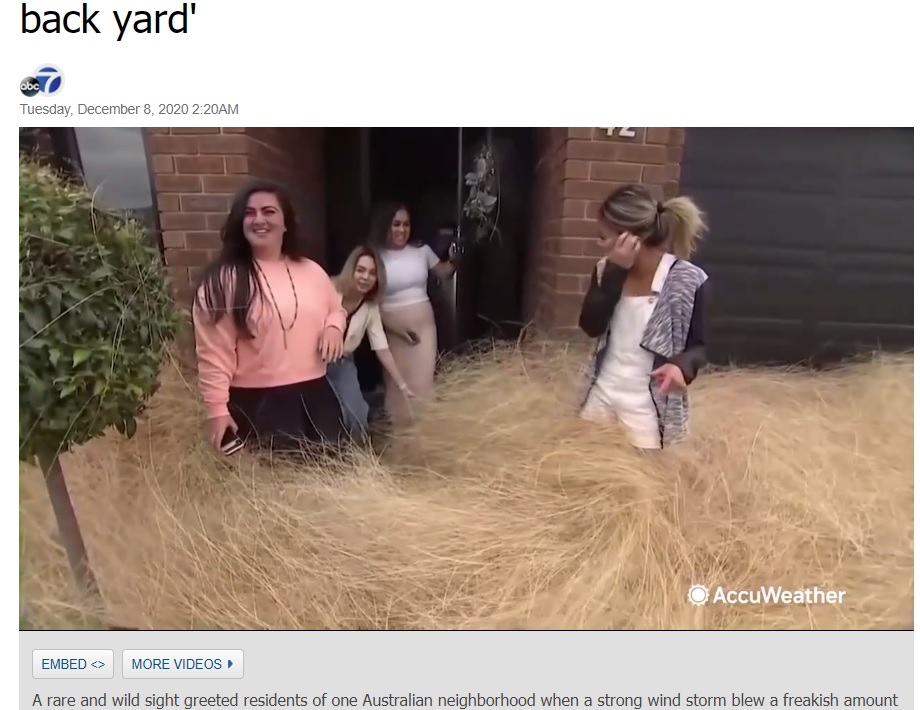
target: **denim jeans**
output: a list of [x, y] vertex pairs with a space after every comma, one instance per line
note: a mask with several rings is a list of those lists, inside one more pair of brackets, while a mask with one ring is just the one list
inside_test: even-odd
[[340, 402], [346, 425], [353, 434], [362, 434], [368, 427], [369, 406], [361, 391], [359, 382], [357, 369], [354, 362], [353, 356], [349, 355], [327, 366], [327, 377]]

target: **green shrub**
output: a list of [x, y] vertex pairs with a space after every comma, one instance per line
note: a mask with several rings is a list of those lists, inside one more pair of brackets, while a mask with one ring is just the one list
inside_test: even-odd
[[136, 417], [158, 386], [158, 377], [169, 346], [183, 321], [170, 292], [158, 249], [150, 244], [139, 224], [100, 210], [86, 186], [73, 182], [25, 157], [20, 157], [19, 195], [20, 281], [19, 301], [20, 405], [20, 460], [28, 460], [37, 455], [48, 457], [97, 437], [112, 426], [130, 436], [136, 429]]

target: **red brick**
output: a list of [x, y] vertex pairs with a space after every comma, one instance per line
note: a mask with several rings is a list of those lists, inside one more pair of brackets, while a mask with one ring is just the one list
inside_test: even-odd
[[155, 178], [155, 184], [158, 192], [200, 192], [202, 188], [201, 178], [194, 176], [158, 175]]
[[589, 178], [591, 164], [587, 161], [569, 159], [565, 161], [564, 172], [564, 177], [567, 179], [585, 180]]
[[171, 128], [170, 130], [172, 134], [178, 135], [182, 134], [195, 135], [214, 134], [219, 133], [221, 129], [216, 127], [180, 127], [178, 128]]
[[566, 150], [566, 154], [569, 159], [594, 160], [604, 160], [613, 161], [617, 159], [619, 149], [621, 146], [615, 142], [609, 142], [578, 140], [571, 140], [567, 142]]
[[246, 132], [246, 128], [242, 127], [223, 127], [219, 130], [223, 133], [229, 134], [244, 133]]
[[556, 292], [560, 294], [581, 294], [580, 287], [579, 277], [575, 275], [570, 275], [562, 274], [557, 277], [556, 284]]
[[559, 256], [555, 258], [555, 269], [557, 274], [571, 274], [578, 275], [589, 274], [596, 265], [598, 259], [587, 256]]
[[583, 299], [582, 295], [576, 294], [571, 294], [559, 293], [553, 297], [552, 309], [554, 314], [553, 325], [555, 328], [571, 325], [577, 325]]
[[202, 176], [203, 192], [225, 194], [231, 194], [236, 192], [245, 183], [246, 179], [244, 176], [236, 175], [229, 175], [225, 176]]
[[182, 285], [174, 287], [175, 297], [178, 303], [185, 305], [191, 305], [193, 302], [194, 290], [190, 284], [188, 285]]
[[[588, 201], [586, 205], [586, 218], [596, 219], [598, 218], [602, 203], [602, 200], [595, 200], [591, 201]], [[606, 198], [606, 194], [604, 197]]]
[[577, 256], [594, 255], [598, 250], [596, 243], [596, 239], [571, 237], [567, 236], [559, 241], [559, 256]]
[[224, 159], [227, 174], [249, 174], [249, 161], [247, 157], [243, 156], [225, 156]]
[[149, 127], [145, 129], [148, 134], [168, 134], [169, 129], [165, 127]]
[[646, 128], [638, 127], [631, 127], [631, 131], [635, 133], [635, 137], [625, 136], [621, 136], [619, 133], [623, 128], [615, 128], [610, 136], [607, 135], [607, 129], [598, 128], [594, 128], [593, 133], [593, 139], [597, 141], [623, 142], [634, 143], [641, 143], [645, 141]]
[[683, 146], [685, 141], [686, 131], [684, 128], [671, 128], [670, 131], [669, 144], [676, 146]]
[[670, 144], [671, 130], [670, 128], [651, 127], [647, 128], [646, 137], [646, 142], [650, 144]]
[[566, 180], [564, 187], [564, 196], [574, 198], [592, 200], [602, 200], [606, 198], [610, 192], [625, 183], [618, 184], [611, 182]]
[[672, 182], [667, 182], [662, 186], [661, 195], [658, 199], [676, 197], [679, 193], [679, 183], [676, 181]]
[[617, 182], [637, 182], [641, 180], [642, 176], [642, 166], [633, 164], [613, 162], [590, 162], [590, 179], [595, 180]]
[[206, 226], [208, 230], [218, 230], [222, 229], [227, 218], [227, 213], [218, 213], [214, 214], [206, 214]]
[[622, 144], [618, 146], [618, 160], [631, 163], [656, 164], [661, 164], [665, 163], [667, 156], [666, 147], [657, 145]]
[[150, 162], [151, 168], [155, 174], [170, 174], [175, 172], [172, 156], [158, 154], [150, 155]]
[[[166, 269], [168, 277], [173, 284], [177, 286], [183, 285], [187, 286], [189, 282], [188, 275], [188, 270], [184, 267], [167, 265]], [[167, 250], [166, 253], [167, 264], [169, 264], [170, 256], [179, 252], [171, 250]]]
[[203, 136], [198, 139], [198, 143], [199, 151], [203, 154], [217, 154], [221, 155], [232, 154], [246, 154], [249, 141], [248, 137], [244, 135], [239, 135], [221, 134], [223, 135]]
[[185, 233], [181, 231], [164, 231], [162, 233], [163, 245], [165, 249], [184, 249], [186, 246]]
[[563, 217], [567, 217], [582, 218], [586, 216], [585, 208], [587, 204], [587, 202], [583, 200], [565, 199], [563, 202], [563, 209], [562, 213]]
[[678, 180], [680, 175], [680, 166], [673, 163], [659, 166], [644, 166], [642, 169], [642, 182], [646, 184], [654, 183], [661, 184]]
[[598, 234], [598, 226], [596, 221], [591, 219], [562, 219], [562, 234], [566, 237], [575, 237], [591, 239], [592, 238], [597, 238]]
[[152, 154], [183, 155], [194, 155], [198, 153], [198, 138], [193, 136], [157, 135], [151, 135], [149, 138], [149, 149]]
[[183, 174], [224, 174], [225, 170], [224, 159], [219, 156], [177, 156], [175, 159], [176, 172]]
[[219, 249], [221, 245], [220, 235], [220, 231], [190, 231], [185, 234], [186, 241], [188, 249], [203, 250], [210, 251]]
[[666, 162], [679, 164], [682, 163], [683, 153], [683, 145], [676, 145], [674, 146], [668, 146], [666, 150]]
[[179, 196], [172, 194], [159, 193], [156, 200], [159, 211], [162, 212], [179, 211], [180, 207]]
[[203, 214], [179, 212], [167, 212], [160, 215], [161, 228], [165, 231], [170, 230], [197, 230], [206, 228], [206, 220]]
[[206, 195], [183, 195], [180, 199], [181, 209], [185, 212], [227, 212], [229, 209], [229, 198], [224, 196]]
[[206, 250], [195, 250], [185, 249], [167, 251], [166, 255], [166, 259], [168, 266], [175, 267], [185, 267], [206, 266], [211, 260], [210, 253]]
[[593, 136], [594, 129], [589, 127], [590, 128], [568, 128], [567, 138], [571, 139], [586, 139], [590, 140]]

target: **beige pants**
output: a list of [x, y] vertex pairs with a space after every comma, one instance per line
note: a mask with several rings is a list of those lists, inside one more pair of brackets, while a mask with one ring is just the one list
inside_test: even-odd
[[[434, 314], [429, 301], [417, 304], [381, 309], [381, 316], [387, 335], [390, 350], [401, 375], [418, 400], [428, 399], [434, 395], [434, 372], [437, 359], [437, 333]], [[412, 417], [410, 403], [389, 375], [384, 371], [385, 389], [385, 405], [392, 422], [397, 425], [407, 423]], [[394, 333], [404, 333], [408, 330], [414, 331], [420, 340], [419, 344], [413, 345]]]

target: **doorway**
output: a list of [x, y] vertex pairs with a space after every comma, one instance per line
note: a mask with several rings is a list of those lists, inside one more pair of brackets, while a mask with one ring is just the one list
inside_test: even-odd
[[[433, 277], [428, 286], [435, 312], [442, 355], [466, 351], [481, 342], [517, 338], [523, 326], [523, 297], [534, 150], [532, 128], [328, 128], [325, 141], [327, 256], [330, 273], [338, 273], [351, 250], [366, 239], [373, 206], [382, 201], [404, 202], [411, 212], [413, 238], [423, 240], [443, 259], [459, 227], [464, 254], [454, 282], [439, 284]], [[474, 241], [475, 227], [462, 217], [460, 205], [469, 192], [463, 181], [481, 147], [491, 145], [500, 182], [498, 233], [489, 240]], [[355, 356], [363, 391], [377, 390], [382, 381], [381, 367], [365, 341]]]

